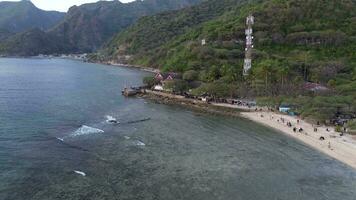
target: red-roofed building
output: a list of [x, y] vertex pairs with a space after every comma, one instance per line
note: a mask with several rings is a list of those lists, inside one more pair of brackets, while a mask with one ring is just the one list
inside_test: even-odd
[[305, 90], [315, 92], [320, 92], [327, 91], [330, 89], [322, 85], [317, 83], [307, 82], [305, 84], [304, 82], [303, 89]]

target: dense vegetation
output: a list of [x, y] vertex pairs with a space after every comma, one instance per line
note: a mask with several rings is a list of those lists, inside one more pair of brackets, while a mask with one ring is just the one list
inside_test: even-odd
[[[26, 35], [31, 34], [32, 30], [21, 34], [23, 35], [12, 38], [7, 38], [8, 41], [0, 43], [0, 54], [11, 55], [34, 55], [34, 52], [44, 54], [67, 53], [86, 53], [95, 51], [105, 42], [111, 38], [115, 34], [123, 30], [134, 23], [140, 17], [157, 13], [162, 11], [173, 10], [189, 6], [198, 3], [203, 0], [147, 0], [143, 1], [139, 0], [129, 3], [124, 3], [116, 0], [114, 1], [103, 1], [71, 7], [63, 20], [50, 30], [39, 34], [45, 38], [30, 38], [26, 39]], [[47, 38], [52, 38], [51, 44], [55, 47], [43, 50], [41, 42], [47, 40]], [[23, 42], [32, 44], [30, 49], [25, 49], [26, 45], [18, 52], [18, 46], [13, 46], [13, 44], [18, 44]], [[31, 4], [30, 2], [20, 2]], [[43, 21], [43, 19], [38, 19], [38, 21]], [[2, 15], [0, 8], [0, 16]]]
[[118, 53], [133, 54], [139, 54], [143, 52], [149, 51], [160, 46], [173, 38], [186, 32], [200, 24], [215, 18], [221, 15], [233, 7], [247, 1], [245, 0], [209, 0], [198, 5], [175, 11], [161, 13], [157, 15], [144, 17], [132, 26], [131, 27], [115, 36], [109, 43], [105, 53], [110, 55]]
[[[193, 70], [199, 74], [196, 81], [205, 83], [192, 92], [199, 93], [213, 93], [218, 96], [251, 97], [266, 97], [257, 99], [260, 104], [278, 105], [284, 103], [295, 105], [295, 109], [304, 116], [322, 119], [329, 119], [341, 114], [355, 116], [356, 107], [356, 2], [352, 0], [280, 0], [256, 1], [252, 3], [219, 8], [216, 12], [199, 7], [203, 5], [207, 8], [217, 2], [212, 0], [192, 8], [144, 18], [126, 31], [117, 35], [105, 52], [112, 59], [117, 59], [121, 55], [130, 54], [129, 63], [159, 68], [165, 71], [187, 72]], [[245, 17], [252, 12], [256, 19], [254, 27], [255, 43], [253, 69], [248, 77], [242, 77], [242, 69], [244, 53], [244, 41]], [[302, 85], [307, 82], [319, 83], [330, 89], [319, 93], [305, 90]], [[201, 39], [207, 40], [207, 45], [201, 45]], [[242, 1], [224, 1], [227, 5], [232, 2]]]
[[[10, 2], [6, 1], [4, 2], [0, 2], [0, 30], [6, 30], [13, 33], [21, 32], [33, 28], [38, 28], [44, 30], [46, 30], [52, 27], [64, 18], [65, 13], [58, 12], [54, 11], [47, 11], [41, 10], [36, 7], [29, 1], [22, 0], [18, 2]], [[1, 32], [0, 34], [0, 41], [1, 39]]]

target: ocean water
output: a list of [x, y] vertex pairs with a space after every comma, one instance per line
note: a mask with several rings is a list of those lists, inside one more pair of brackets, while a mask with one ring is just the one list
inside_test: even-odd
[[[156, 104], [148, 100], [137, 98], [123, 98], [120, 93], [124, 85], [139, 85], [146, 73], [137, 70], [59, 59], [16, 59], [0, 58], [0, 200], [55, 200], [169, 200], [173, 199], [212, 200], [323, 200], [327, 199], [344, 200], [356, 200], [356, 170], [349, 167], [302, 144], [276, 131], [244, 119], [207, 115], [181, 107]], [[109, 123], [113, 118], [117, 119], [120, 123]]]

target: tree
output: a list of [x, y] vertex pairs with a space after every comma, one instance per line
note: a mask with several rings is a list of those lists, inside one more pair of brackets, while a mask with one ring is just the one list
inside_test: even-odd
[[309, 52], [311, 51], [299, 51], [297, 50], [293, 52], [295, 54], [295, 58], [296, 60], [302, 68], [304, 80], [307, 81], [308, 81], [308, 75], [309, 77], [308, 70], [309, 68], [313, 58], [311, 53]]
[[183, 75], [183, 80], [190, 82], [193, 81], [197, 80], [199, 76], [199, 73], [197, 71], [193, 70], [188, 70], [190, 71], [186, 71]]
[[174, 93], [182, 93], [189, 89], [189, 85], [186, 81], [182, 80], [168, 80], [170, 81], [165, 81], [164, 86], [165, 89], [168, 90], [169, 90]]
[[152, 87], [156, 84], [156, 79], [155, 81], [154, 77], [150, 76], [146, 77], [144, 77], [143, 80], [143, 82], [146, 86], [151, 88]]
[[208, 80], [212, 82], [219, 79], [221, 77], [221, 73], [219, 67], [215, 66], [213, 66], [209, 69], [208, 76]]

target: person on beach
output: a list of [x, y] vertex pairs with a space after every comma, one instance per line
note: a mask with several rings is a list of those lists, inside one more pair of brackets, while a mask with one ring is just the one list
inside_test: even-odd
[[295, 128], [294, 126], [293, 131], [296, 132], [297, 130], [296, 126]]

